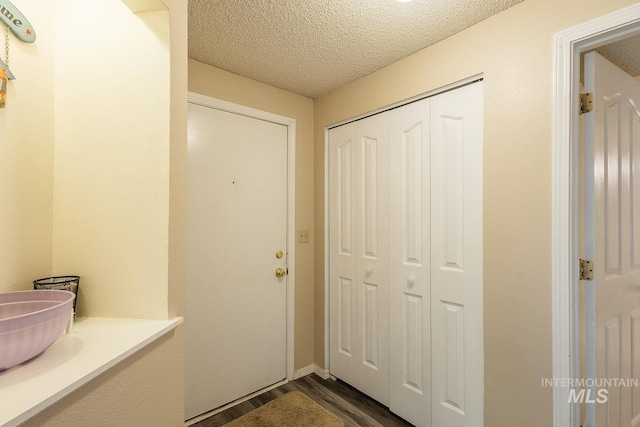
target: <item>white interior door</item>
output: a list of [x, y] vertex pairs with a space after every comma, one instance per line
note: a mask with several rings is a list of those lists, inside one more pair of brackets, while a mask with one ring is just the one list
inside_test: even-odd
[[[592, 52], [585, 55], [585, 89], [593, 94], [593, 111], [585, 115], [585, 256], [594, 262], [594, 281], [583, 281], [585, 288], [585, 376], [600, 381], [604, 379], [627, 379], [640, 377], [640, 253], [640, 109], [640, 83], [596, 53]], [[586, 427], [640, 425], [640, 390], [633, 386], [592, 387], [586, 410]], [[606, 389], [606, 394], [598, 395], [599, 388]]]
[[332, 373], [385, 405], [389, 403], [389, 334], [388, 193], [388, 114], [384, 113], [330, 130], [330, 191], [334, 196], [330, 203], [330, 258], [331, 337], [330, 354], [331, 359], [330, 368]]
[[[186, 348], [186, 418], [192, 418], [282, 380], [286, 377], [286, 277], [276, 278], [276, 268], [286, 268], [287, 128], [281, 125], [190, 103], [188, 121], [188, 274]], [[275, 257], [279, 249], [285, 254], [281, 259]]]
[[356, 324], [357, 326], [356, 303], [357, 270], [355, 218], [357, 186], [356, 185], [356, 157], [358, 137], [358, 128], [354, 126], [342, 126], [329, 130], [329, 184], [331, 197], [329, 202], [330, 210], [330, 266], [329, 270], [330, 296], [330, 368], [331, 374], [356, 387], [357, 339]]
[[478, 82], [431, 98], [431, 301], [432, 391], [432, 426], [482, 426], [484, 422], [483, 275], [483, 82]]
[[483, 426], [484, 385], [483, 338], [483, 257], [482, 220], [483, 84], [475, 83], [391, 111], [391, 207], [390, 221], [391, 243], [391, 353], [390, 410], [417, 426]]
[[332, 129], [329, 133], [330, 372], [388, 406], [390, 410], [417, 426], [479, 426], [483, 425], [484, 387], [483, 328], [483, 255], [482, 223], [483, 84], [476, 83]]
[[431, 421], [431, 346], [430, 342], [431, 312], [430, 295], [431, 291], [430, 202], [431, 187], [430, 146], [431, 121], [430, 116], [431, 99], [425, 99], [390, 111], [390, 143], [393, 148], [390, 152], [390, 201], [393, 211], [390, 217], [390, 276], [391, 289], [390, 302], [390, 410], [417, 426], [429, 426]]

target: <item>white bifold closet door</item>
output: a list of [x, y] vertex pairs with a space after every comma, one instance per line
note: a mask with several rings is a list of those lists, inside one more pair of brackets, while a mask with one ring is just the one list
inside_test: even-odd
[[482, 171], [483, 97], [482, 83], [478, 82], [329, 130], [329, 189], [330, 373], [390, 407], [391, 411], [417, 426], [483, 426], [483, 381], [484, 373], [482, 313]]
[[390, 217], [389, 230], [393, 237], [390, 241], [390, 374], [390, 410], [415, 425], [430, 425], [431, 415], [431, 393], [430, 366], [431, 350], [430, 335], [431, 331], [430, 306], [431, 278], [430, 213], [431, 209], [430, 122], [431, 99], [425, 99], [391, 111], [391, 144], [393, 148], [390, 153], [390, 203], [393, 213]]
[[431, 348], [432, 426], [482, 426], [484, 421], [483, 282], [483, 96], [482, 83], [476, 83], [432, 98], [431, 109]]
[[333, 198], [330, 215], [331, 298], [330, 303], [331, 373], [357, 388], [385, 405], [389, 404], [389, 305], [388, 185], [389, 178], [388, 159], [389, 134], [387, 114], [380, 114], [331, 130], [330, 162], [331, 166], [330, 192]]

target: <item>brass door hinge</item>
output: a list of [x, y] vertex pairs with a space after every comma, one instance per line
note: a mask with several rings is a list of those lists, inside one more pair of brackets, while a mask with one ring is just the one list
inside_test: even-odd
[[580, 259], [580, 275], [579, 280], [586, 280], [590, 281], [594, 279], [593, 261]]
[[580, 95], [580, 114], [585, 114], [591, 112], [593, 109], [593, 93], [584, 93]]

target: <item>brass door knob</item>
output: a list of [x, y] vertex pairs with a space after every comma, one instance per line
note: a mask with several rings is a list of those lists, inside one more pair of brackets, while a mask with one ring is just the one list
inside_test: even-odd
[[285, 276], [286, 274], [285, 270], [281, 269], [283, 268], [278, 268], [275, 273], [276, 277], [281, 278]]

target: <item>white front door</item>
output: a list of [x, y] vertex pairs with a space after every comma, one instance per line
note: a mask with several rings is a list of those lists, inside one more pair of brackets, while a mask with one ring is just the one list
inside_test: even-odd
[[[186, 329], [186, 419], [192, 418], [282, 380], [286, 378], [286, 277], [278, 278], [275, 274], [277, 267], [286, 270], [287, 137], [287, 126], [190, 103], [188, 113], [188, 277]], [[276, 257], [277, 250], [284, 252], [281, 258]]]
[[596, 53], [585, 54], [585, 86], [587, 91], [593, 93], [593, 111], [585, 115], [585, 257], [594, 262], [594, 281], [583, 281], [585, 288], [585, 377], [594, 379], [595, 384], [587, 396], [586, 427], [615, 426], [640, 426], [640, 390], [618, 381], [640, 377], [640, 109], [640, 83]]

